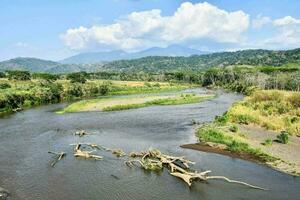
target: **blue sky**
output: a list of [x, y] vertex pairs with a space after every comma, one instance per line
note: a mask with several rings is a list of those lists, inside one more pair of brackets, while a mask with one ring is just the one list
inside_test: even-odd
[[58, 60], [77, 53], [92, 51], [106, 51], [120, 49], [127, 51], [136, 51], [155, 46], [164, 47], [173, 44], [179, 44], [185, 46], [207, 51], [223, 51], [252, 48], [285, 49], [300, 47], [300, 1], [294, 0], [214, 0], [208, 1], [155, 0], [44, 0], [0, 0], [0, 61], [20, 56], [27, 57], [36, 57], [45, 59]]

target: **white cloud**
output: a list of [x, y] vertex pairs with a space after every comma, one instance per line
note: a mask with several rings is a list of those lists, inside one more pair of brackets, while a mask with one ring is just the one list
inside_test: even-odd
[[190, 41], [206, 39], [219, 43], [237, 43], [243, 39], [243, 33], [249, 28], [249, 16], [242, 11], [229, 12], [220, 9], [206, 2], [194, 4], [187, 2], [182, 4], [172, 16], [162, 16], [160, 10], [156, 9], [148, 11], [138, 12], [134, 12], [126, 16], [117, 19], [114, 23], [105, 25], [97, 25], [90, 27], [80, 27], [67, 30], [61, 37], [63, 41], [70, 49], [81, 50], [93, 48], [135, 50], [152, 46], [162, 46], [174, 43], [186, 43]]
[[300, 19], [296, 19], [290, 16], [285, 16], [287, 17], [280, 18], [273, 21], [273, 24], [276, 29], [277, 27], [277, 33], [275, 36], [265, 40], [266, 45], [277, 46], [283, 48], [296, 48], [300, 46]]
[[266, 16], [259, 15], [253, 20], [252, 21], [252, 26], [254, 29], [258, 29], [265, 25], [270, 23], [272, 22], [271, 18]]
[[276, 26], [280, 26], [295, 25], [295, 24], [298, 25], [296, 24], [300, 25], [300, 20], [298, 19], [296, 19], [290, 16], [285, 16], [285, 17], [278, 19], [274, 20], [273, 23]]

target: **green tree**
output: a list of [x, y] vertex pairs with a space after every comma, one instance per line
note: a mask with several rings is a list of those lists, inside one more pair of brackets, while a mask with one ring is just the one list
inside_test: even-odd
[[6, 76], [4, 72], [0, 72], [0, 78], [5, 78]]
[[11, 71], [7, 71], [9, 81], [10, 80], [29, 80], [31, 79], [31, 75], [30, 72], [26, 71], [10, 70]]
[[77, 72], [75, 73], [71, 73], [67, 75], [67, 79], [70, 80], [71, 83], [82, 83], [84, 84], [87, 80], [87, 76], [89, 75], [85, 72]]
[[53, 82], [57, 80], [59, 77], [60, 76], [52, 74], [46, 73], [33, 73], [32, 76], [34, 79], [40, 79], [45, 80], [49, 82]]

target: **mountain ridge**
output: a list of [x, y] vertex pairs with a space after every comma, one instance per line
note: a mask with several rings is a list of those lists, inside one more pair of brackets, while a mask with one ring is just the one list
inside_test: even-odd
[[97, 63], [108, 62], [118, 60], [123, 60], [136, 59], [149, 56], [170, 56], [174, 57], [179, 56], [185, 56], [185, 57], [193, 55], [201, 55], [207, 53], [207, 52], [196, 50], [191, 48], [185, 47], [178, 45], [171, 45], [169, 46], [164, 48], [158, 47], [153, 47], [142, 51], [129, 53], [125, 52], [126, 51], [119, 50], [104, 52], [93, 52], [81, 53], [64, 59], [58, 62], [65, 64], [93, 64]]
[[166, 56], [151, 56], [127, 60], [119, 60], [105, 63], [87, 64], [63, 64], [52, 61], [33, 58], [20, 58], [11, 59], [6, 61], [0, 62], [0, 71], [11, 70], [27, 70], [33, 72], [65, 73], [83, 71], [92, 72], [103, 71], [124, 72], [128, 73], [135, 72], [148, 72], [157, 73], [175, 71], [196, 71], [205, 70], [214, 67], [224, 67], [234, 65], [270, 66], [280, 66], [292, 63], [295, 65], [300, 66], [300, 48], [290, 50], [282, 50], [278, 51], [258, 49], [246, 50], [242, 50], [234, 52], [222, 52], [200, 55], [194, 55], [187, 57], [182, 56], [178, 57]]

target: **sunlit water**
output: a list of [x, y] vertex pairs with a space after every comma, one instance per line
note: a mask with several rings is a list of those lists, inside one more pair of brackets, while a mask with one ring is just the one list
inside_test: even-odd
[[[196, 142], [192, 123], [193, 119], [200, 122], [207, 122], [213, 120], [215, 116], [223, 113], [235, 101], [242, 97], [234, 94], [220, 94], [216, 99], [196, 104], [171, 106], [156, 106], [125, 111], [109, 112], [71, 113], [59, 115], [52, 111], [66, 105], [60, 104], [40, 107], [28, 110], [0, 119], [0, 186], [10, 191], [11, 195], [10, 199], [59, 200], [70, 199], [74, 200], [105, 199], [115, 200], [172, 199], [262, 199], [300, 199], [300, 179], [273, 170], [264, 166], [241, 160], [220, 155], [179, 148], [181, 144]], [[76, 160], [73, 156], [73, 147], [69, 145], [78, 142], [91, 142], [112, 148], [122, 148], [125, 152], [145, 150], [151, 147], [172, 155], [185, 155], [191, 160], [196, 161], [195, 169], [202, 170], [212, 170], [213, 175], [224, 175], [230, 178], [244, 181], [268, 188], [271, 191], [261, 191], [221, 181], [195, 182], [190, 188], [178, 178], [170, 176], [166, 169], [160, 173], [147, 172], [138, 168], [129, 168], [123, 164], [126, 158], [117, 158], [108, 152], [98, 152], [105, 157], [102, 161], [94, 161]], [[47, 152], [50, 150], [67, 152], [67, 157], [58, 163], [54, 168], [50, 167], [51, 157]], [[71, 135], [77, 130], [83, 129], [92, 134], [81, 138]], [[200, 88], [196, 92], [204, 92]]]

